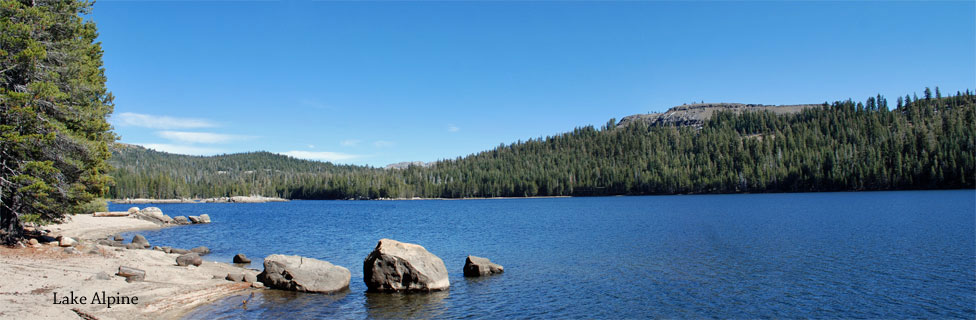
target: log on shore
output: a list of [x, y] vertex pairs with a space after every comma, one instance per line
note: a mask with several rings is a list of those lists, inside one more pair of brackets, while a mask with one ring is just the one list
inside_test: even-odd
[[128, 216], [130, 212], [95, 212], [94, 214], [93, 212], [93, 217], [119, 217]]

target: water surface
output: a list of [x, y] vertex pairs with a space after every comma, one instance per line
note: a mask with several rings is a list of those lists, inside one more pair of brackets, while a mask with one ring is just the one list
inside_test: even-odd
[[[187, 318], [431, 318], [698, 318], [702, 317], [743, 318], [774, 317], [853, 318], [973, 318], [976, 314], [976, 190], [882, 192], [614, 197], [539, 199], [379, 201], [299, 201], [259, 204], [157, 204], [169, 216], [209, 214], [214, 223], [141, 232], [155, 245], [182, 247], [208, 246], [213, 252], [207, 259], [229, 262], [236, 252], [255, 258], [251, 268], [262, 269], [260, 257], [277, 253], [313, 257], [346, 267], [353, 273], [349, 291], [334, 295], [306, 294], [268, 290], [255, 296], [246, 311], [239, 307], [241, 296], [196, 309]], [[450, 273], [451, 290], [434, 294], [366, 294], [361, 265], [380, 237], [420, 244], [443, 259]], [[466, 255], [485, 256], [507, 268], [503, 275], [474, 279], [463, 278], [461, 270]], [[125, 210], [131, 205], [112, 205], [111, 210]]]

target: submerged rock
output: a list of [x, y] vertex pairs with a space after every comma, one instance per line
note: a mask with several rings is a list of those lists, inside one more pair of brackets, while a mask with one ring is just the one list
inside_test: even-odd
[[349, 270], [343, 267], [334, 265], [329, 262], [311, 258], [275, 254], [264, 258], [264, 271], [257, 275], [257, 279], [269, 287], [277, 289], [318, 293], [333, 293], [348, 288], [351, 277]]
[[469, 277], [485, 276], [504, 272], [504, 268], [500, 265], [493, 263], [488, 259], [469, 255], [466, 259], [463, 271], [464, 276]]
[[200, 246], [192, 249], [190, 249], [190, 251], [198, 254], [202, 256], [202, 255], [206, 255], [210, 253], [210, 249], [204, 246]]
[[404, 243], [389, 239], [381, 239], [372, 253], [370, 253], [364, 261], [364, 280], [369, 291], [435, 291], [448, 289], [450, 285], [448, 273], [443, 260], [428, 251], [423, 247], [416, 244]]

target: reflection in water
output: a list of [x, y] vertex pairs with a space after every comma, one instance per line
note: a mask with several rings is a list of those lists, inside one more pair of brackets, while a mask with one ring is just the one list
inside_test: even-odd
[[365, 293], [365, 305], [369, 317], [374, 318], [401, 318], [422, 319], [437, 318], [443, 315], [447, 307], [444, 300], [449, 297], [449, 291], [439, 291], [428, 293]]
[[184, 319], [238, 319], [242, 318], [255, 319], [311, 319], [335, 317], [343, 315], [342, 309], [338, 307], [329, 307], [334, 303], [341, 301], [349, 294], [349, 289], [333, 294], [320, 294], [306, 293], [278, 290], [261, 290], [256, 292], [248, 302], [246, 310], [242, 303], [250, 294], [228, 297], [213, 304], [200, 307], [184, 317]]

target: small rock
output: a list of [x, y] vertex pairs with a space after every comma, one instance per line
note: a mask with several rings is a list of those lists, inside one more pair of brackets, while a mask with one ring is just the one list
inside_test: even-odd
[[196, 253], [187, 253], [181, 255], [176, 258], [177, 265], [182, 266], [186, 266], [190, 265], [199, 266], [202, 264], [202, 260], [200, 256]]
[[199, 223], [206, 224], [212, 223], [211, 222], [211, 220], [208, 214], [203, 214], [199, 216]]
[[490, 259], [479, 257], [469, 255], [466, 260], [463, 269], [463, 273], [465, 277], [472, 277], [485, 276], [504, 272], [504, 268], [500, 265], [490, 262]]
[[139, 212], [140, 210], [140, 208], [136, 207], [131, 207], [126, 211], [130, 214], [134, 214]]
[[180, 254], [186, 254], [190, 253], [190, 251], [185, 249], [175, 248], [171, 248], [169, 253]]
[[209, 254], [210, 252], [209, 248], [208, 248], [204, 246], [200, 246], [192, 249], [189, 251], [197, 253], [202, 256], [203, 255]]
[[200, 223], [200, 221], [199, 216], [190, 216], [188, 217], [191, 223], [196, 224]]
[[252, 274], [244, 274], [244, 281], [250, 283], [258, 282], [257, 281], [256, 275]]
[[124, 241], [124, 238], [120, 235], [116, 235], [111, 239], [118, 242], [120, 242]]
[[28, 244], [32, 246], [40, 244], [39, 243], [39, 241], [37, 239], [31, 238], [28, 242]]
[[251, 285], [252, 288], [263, 288], [265, 287], [263, 283], [259, 282], [252, 282]]
[[146, 271], [135, 268], [124, 266], [120, 266], [117, 274], [116, 275], [120, 276], [125, 277], [127, 282], [140, 281], [145, 280]]
[[236, 282], [240, 282], [244, 281], [244, 274], [238, 273], [228, 273], [225, 278], [227, 280]]
[[184, 216], [175, 216], [177, 217], [173, 217], [173, 222], [176, 224], [185, 225], [190, 224], [190, 221]]
[[114, 242], [115, 241], [103, 239], [98, 241], [95, 243], [99, 245], [112, 246]]
[[150, 244], [147, 239], [143, 236], [139, 234], [138, 234], [133, 237], [133, 238], [131, 242], [133, 244], [138, 244], [142, 246], [144, 248], [149, 248]]
[[68, 237], [61, 237], [58, 244], [62, 247], [68, 247], [73, 246], [77, 244], [77, 242], [75, 239]]
[[233, 257], [233, 263], [239, 263], [244, 264], [249, 263], [252, 261], [251, 260], [241, 253], [239, 253]]
[[127, 249], [144, 249], [143, 245], [135, 243], [128, 243], [130, 244], [126, 244], [123, 246]]
[[153, 250], [158, 251], [163, 251], [162, 247], [159, 246], [155, 246], [154, 245]]
[[69, 254], [76, 254], [80, 252], [73, 247], [66, 247], [62, 250], [66, 253]]

